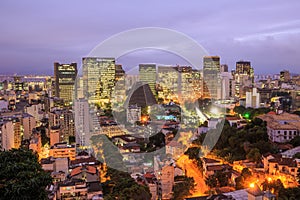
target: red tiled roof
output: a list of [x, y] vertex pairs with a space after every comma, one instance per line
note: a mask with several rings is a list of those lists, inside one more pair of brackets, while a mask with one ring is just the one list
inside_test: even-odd
[[203, 161], [206, 163], [221, 163], [218, 161], [213, 159], [207, 158], [203, 158]]
[[74, 168], [71, 172], [71, 176], [75, 176], [79, 174], [84, 171], [91, 174], [96, 174], [97, 171], [95, 167], [89, 166], [82, 166]]
[[148, 172], [144, 175], [144, 178], [151, 179], [151, 178], [155, 178], [155, 175]]
[[224, 166], [222, 165], [217, 165], [213, 166], [209, 166], [207, 167], [207, 171], [220, 171], [224, 169]]

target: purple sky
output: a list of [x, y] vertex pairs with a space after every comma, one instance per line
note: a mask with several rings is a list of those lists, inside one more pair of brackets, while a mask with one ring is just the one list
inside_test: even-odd
[[[238, 0], [183, 1], [167, 0], [142, 1], [134, 0], [127, 1], [121, 0], [117, 1], [83, 0], [53, 0], [49, 1], [31, 0], [20, 1], [12, 0], [0, 0], [0, 74], [27, 74], [31, 73], [38, 74], [53, 74], [53, 61], [58, 61], [62, 63], [77, 62], [81, 65], [81, 57], [85, 56], [98, 44], [110, 36], [129, 29], [144, 27], [160, 27], [172, 29], [184, 33], [197, 41], [212, 55], [220, 55], [222, 63], [227, 63], [232, 70], [237, 60], [250, 60], [256, 72], [260, 74], [277, 73], [282, 69], [287, 69], [295, 73], [300, 73], [300, 0], [284, 1], [280, 0], [252, 0], [247, 2]], [[183, 60], [170, 54], [163, 52], [147, 50], [126, 55], [117, 60], [126, 67], [135, 66], [140, 62], [153, 62], [169, 64], [185, 64]]]

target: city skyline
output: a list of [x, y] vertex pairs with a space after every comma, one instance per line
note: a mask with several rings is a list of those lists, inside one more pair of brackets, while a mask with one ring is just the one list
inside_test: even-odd
[[[265, 74], [274, 73], [274, 68], [278, 74], [283, 68], [299, 74], [299, 60], [298, 55], [300, 50], [296, 48], [300, 42], [298, 37], [300, 24], [297, 12], [297, 2], [286, 4], [279, 1], [254, 1], [241, 3], [237, 1], [215, 1], [203, 4], [193, 0], [188, 4], [166, 1], [158, 4], [134, 2], [130, 4], [119, 2], [112, 3], [93, 1], [88, 4], [78, 1], [72, 2], [72, 7], [67, 3], [30, 1], [14, 3], [6, 1], [0, 3], [2, 32], [0, 42], [1, 61], [0, 66], [3, 74], [53, 74], [52, 68], [53, 62], [69, 63], [76, 62], [81, 67], [81, 58], [86, 56], [98, 44], [112, 35], [130, 29], [144, 27], [159, 27], [171, 29], [181, 32], [194, 39], [206, 49], [210, 55], [217, 55], [221, 57], [221, 64], [227, 64], [232, 70], [238, 60], [246, 60], [251, 62], [257, 74]], [[116, 59], [116, 63], [121, 63], [125, 69], [143, 63], [157, 63], [186, 65], [184, 60], [169, 53], [153, 50], [145, 50], [130, 53]], [[9, 12], [12, 8], [16, 12]]]

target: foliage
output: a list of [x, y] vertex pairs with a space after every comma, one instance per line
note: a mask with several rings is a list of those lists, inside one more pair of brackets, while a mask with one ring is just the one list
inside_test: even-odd
[[298, 187], [294, 187], [296, 188], [282, 188], [279, 190], [278, 199], [279, 200], [295, 200], [300, 199], [300, 188]]
[[295, 114], [300, 116], [300, 111], [295, 111], [291, 114]]
[[278, 195], [278, 193], [283, 187], [284, 189], [284, 186], [280, 179], [276, 179], [278, 180], [274, 180], [270, 182], [267, 180], [266, 180], [262, 183], [263, 189], [264, 191], [269, 190], [273, 192], [274, 194]]
[[208, 187], [213, 188], [217, 186], [217, 181], [216, 177], [212, 175], [213, 176], [209, 176], [205, 179], [205, 183]]
[[165, 135], [161, 132], [158, 133], [154, 135], [149, 138], [149, 142], [148, 145], [150, 146], [154, 145], [156, 147], [160, 147], [158, 148], [165, 146]]
[[112, 168], [108, 168], [106, 173], [106, 177], [109, 177], [109, 180], [108, 180], [102, 184], [103, 186], [104, 198], [107, 199], [132, 200], [149, 200], [151, 199], [151, 195], [148, 187], [141, 185], [138, 184], [128, 173], [116, 170]]
[[[254, 119], [246, 125], [243, 129], [239, 129], [235, 127], [230, 127], [229, 123], [225, 123], [218, 141], [214, 147], [214, 154], [218, 156], [226, 159], [226, 161], [231, 162], [238, 160], [242, 160], [248, 158], [259, 163], [260, 161], [260, 155], [270, 152], [272, 153], [276, 152], [276, 150], [269, 141], [268, 138], [267, 130], [265, 122], [259, 119]], [[208, 134], [215, 135], [212, 134], [213, 130], [212, 130], [206, 134], [201, 135], [192, 143], [201, 145], [203, 142], [206, 135]]]
[[191, 195], [191, 191], [194, 191], [195, 185], [194, 179], [191, 177], [181, 176], [177, 176], [173, 179], [175, 180], [175, 184], [173, 189], [174, 193], [173, 195], [173, 199], [180, 200], [181, 200], [190, 195]]
[[236, 188], [237, 190], [245, 188], [248, 188], [247, 182], [248, 183], [252, 176], [252, 172], [247, 168], [243, 168], [242, 173], [241, 171], [241, 176], [237, 177], [235, 180], [236, 184]]
[[293, 157], [297, 159], [300, 159], [300, 152], [296, 153]]
[[38, 161], [38, 156], [30, 150], [22, 149], [14, 149], [7, 151], [0, 151], [0, 169], [1, 167], [0, 176], [0, 189], [1, 199], [20, 199], [20, 198], [29, 200], [34, 199], [47, 199], [46, 187], [52, 183], [52, 179], [49, 173], [45, 172], [42, 168]]
[[192, 147], [190, 148], [183, 154], [188, 155], [189, 159], [194, 160], [200, 159], [199, 158], [199, 156], [200, 148], [196, 147]]
[[200, 154], [200, 148], [198, 147], [191, 147], [183, 154], [188, 155], [189, 159], [194, 160], [194, 161], [201, 172], [203, 169], [203, 164], [199, 154]]
[[252, 172], [248, 169], [250, 168], [243, 168], [242, 173], [241, 171], [241, 176], [245, 179], [251, 178], [252, 174]]
[[241, 115], [245, 112], [246, 108], [243, 106], [236, 106], [233, 111], [236, 113], [240, 114]]
[[246, 156], [247, 159], [254, 162], [259, 163], [261, 160], [261, 156], [260, 152], [258, 148], [253, 148], [253, 150], [252, 148]]
[[216, 173], [206, 178], [205, 181], [206, 185], [210, 187], [211, 188], [218, 187], [216, 186], [221, 187], [227, 186], [229, 181], [229, 177], [227, 173], [222, 171], [216, 171], [218, 172], [214, 172]]
[[293, 147], [295, 147], [300, 146], [300, 136], [297, 136], [293, 138], [290, 142], [291, 145], [292, 143]]
[[245, 118], [254, 119], [258, 116], [262, 114], [265, 114], [271, 111], [269, 108], [256, 108], [258, 109], [250, 108], [246, 108], [243, 106], [237, 106], [234, 108], [234, 112], [245, 117]]
[[115, 146], [106, 135], [95, 135], [91, 137], [92, 145], [96, 154], [96, 156], [99, 161], [117, 169], [125, 171], [126, 169], [123, 162], [123, 157], [119, 151], [118, 147]]

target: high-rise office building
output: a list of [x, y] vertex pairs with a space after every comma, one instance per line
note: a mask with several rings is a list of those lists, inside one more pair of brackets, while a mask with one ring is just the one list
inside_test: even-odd
[[251, 63], [248, 61], [240, 61], [236, 62], [236, 69], [234, 73], [235, 84], [236, 90], [235, 88], [235, 93], [236, 97], [241, 98], [246, 98], [246, 92], [247, 88], [252, 88], [254, 83], [254, 71], [252, 67], [251, 68]]
[[71, 105], [74, 98], [75, 92], [75, 83], [77, 75], [77, 65], [76, 63], [66, 64], [61, 64], [55, 61], [54, 65], [54, 69], [55, 87], [55, 96], [56, 96], [63, 99], [66, 105]]
[[188, 66], [158, 66], [157, 82], [158, 84], [158, 97], [168, 102], [171, 100], [175, 102], [181, 102], [188, 99], [199, 99], [202, 95], [202, 78], [201, 71], [192, 69], [192, 67]]
[[154, 96], [155, 94], [156, 96], [156, 65], [154, 64], [140, 64], [139, 67], [139, 77], [140, 81], [144, 83], [144, 84], [148, 84]]
[[114, 89], [115, 83], [116, 70], [115, 65], [115, 58], [103, 58], [91, 57], [87, 57], [82, 59], [83, 67], [83, 86], [85, 95], [84, 95], [87, 100], [88, 98], [89, 103], [96, 104], [100, 105], [102, 108], [110, 103], [111, 96]]
[[169, 66], [158, 66], [157, 80], [158, 86], [158, 97], [159, 99], [163, 99], [167, 101], [174, 100], [172, 101], [177, 101], [178, 97], [179, 81], [178, 83], [179, 74], [178, 70], [175, 69], [175, 67]]
[[220, 76], [220, 57], [218, 56], [205, 56], [203, 59], [203, 77], [204, 83], [206, 86], [203, 92], [204, 98], [210, 98], [215, 100], [221, 98], [221, 92], [220, 87], [221, 89]]
[[126, 96], [125, 78], [125, 72], [120, 64], [116, 64], [115, 67], [115, 85], [114, 94], [112, 98], [113, 101], [117, 103], [121, 103], [122, 104], [124, 100], [125, 102]]
[[178, 93], [179, 97], [179, 101], [181, 102], [185, 100], [190, 98], [193, 94], [192, 95], [193, 90], [192, 85], [192, 67], [188, 66], [178, 66], [175, 68], [178, 72], [179, 78], [178, 77], [179, 87]]
[[251, 62], [247, 61], [239, 61], [237, 62], [236, 63], [236, 73], [239, 74], [248, 74], [250, 76], [252, 74], [253, 70], [251, 66]]

